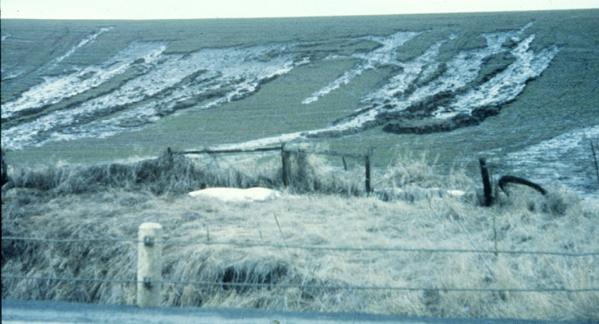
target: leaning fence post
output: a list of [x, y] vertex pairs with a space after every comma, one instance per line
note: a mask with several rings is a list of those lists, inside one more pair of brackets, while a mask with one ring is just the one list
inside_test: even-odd
[[595, 146], [593, 141], [591, 140], [590, 142], [592, 154], [593, 155], [595, 170], [596, 170], [598, 185], [599, 183], [599, 165], [596, 154], [595, 150]]
[[369, 194], [372, 192], [371, 181], [371, 162], [372, 148], [370, 148], [365, 156], [365, 189], [367, 194]]
[[137, 280], [137, 305], [140, 307], [155, 307], [160, 305], [161, 299], [161, 281], [162, 263], [161, 259], [162, 251], [162, 226], [157, 223], [144, 223], [139, 226], [138, 235], [138, 257]]
[[283, 144], [281, 147], [282, 171], [282, 179], [284, 187], [288, 187], [289, 185], [289, 152], [285, 150], [285, 146]]
[[492, 194], [491, 181], [490, 183], [489, 171], [486, 162], [485, 158], [480, 158], [479, 161], [483, 185], [483, 189], [484, 197], [483, 205], [487, 207], [491, 206], [492, 202], [493, 202]]

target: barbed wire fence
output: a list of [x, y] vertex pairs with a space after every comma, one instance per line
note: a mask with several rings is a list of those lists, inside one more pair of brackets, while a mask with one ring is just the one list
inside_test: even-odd
[[[156, 243], [181, 246], [200, 245], [223, 245], [241, 249], [253, 248], [276, 249], [294, 249], [314, 251], [343, 252], [383, 252], [406, 253], [451, 254], [465, 254], [519, 256], [544, 256], [574, 258], [597, 257], [599, 252], [574, 252], [552, 251], [516, 250], [505, 250], [497, 248], [497, 238], [495, 233], [494, 237], [495, 243], [493, 249], [420, 248], [393, 246], [389, 247], [377, 246], [366, 247], [307, 245], [284, 243], [247, 242], [210, 240], [210, 236], [203, 240], [186, 240], [170, 239], [161, 241], [155, 239]], [[211, 149], [181, 151], [176, 152], [167, 148], [167, 153], [180, 155], [195, 154], [206, 154], [211, 156], [215, 154], [228, 154], [268, 152], [281, 153], [283, 183], [289, 186], [289, 180], [285, 179], [289, 166], [289, 153], [304, 154], [318, 154], [343, 159], [344, 166], [347, 170], [345, 158], [353, 159], [364, 166], [365, 192], [369, 193], [373, 191], [370, 176], [370, 160], [372, 153], [372, 149], [367, 150], [365, 154], [351, 153], [346, 153], [330, 150], [315, 150], [296, 148], [287, 148], [283, 146], [264, 147], [255, 149], [209, 150]], [[451, 291], [492, 292], [496, 291], [513, 292], [594, 292], [599, 291], [599, 287], [578, 288], [574, 289], [549, 287], [545, 288], [529, 288], [509, 287], [505, 288], [425, 287], [361, 286], [294, 285], [290, 284], [282, 285], [278, 284], [277, 288], [305, 288], [328, 289], [368, 290], [427, 291]], [[33, 243], [68, 244], [86, 243], [105, 244], [123, 243], [128, 244], [148, 243], [136, 239], [121, 237], [99, 237], [82, 239], [76, 238], [50, 238], [3, 235], [2, 241]], [[9, 274], [3, 274], [2, 279], [71, 282], [75, 283], [130, 284], [139, 283], [136, 278], [85, 278], [42, 276], [38, 277]], [[178, 285], [221, 286], [225, 283], [200, 281], [164, 280], [154, 280], [158, 283]], [[226, 283], [227, 286], [252, 287], [250, 288], [272, 287], [274, 284], [258, 283]], [[494, 160], [488, 164], [496, 168], [502, 162]], [[478, 167], [474, 160], [467, 162], [470, 167]], [[443, 167], [455, 166], [455, 164], [439, 163]], [[492, 230], [496, 230], [494, 221]]]
[[[260, 247], [264, 248], [283, 249], [320, 250], [324, 251], [347, 252], [397, 252], [420, 253], [447, 253], [470, 254], [495, 254], [518, 255], [538, 255], [551, 256], [580, 257], [599, 256], [599, 251], [595, 252], [572, 252], [533, 250], [471, 249], [443, 248], [415, 248], [394, 246], [390, 247], [377, 246], [367, 247], [341, 246], [311, 245], [266, 243], [262, 242], [205, 240], [193, 240], [167, 239], [155, 242], [157, 242], [167, 245], [177, 245], [181, 246], [200, 245], [221, 245], [232, 246], [238, 248], [253, 248]], [[18, 236], [2, 236], [2, 241], [22, 241], [50, 243], [131, 243], [137, 244], [145, 242], [137, 239], [123, 238], [101, 238], [79, 239], [58, 239]]]
[[[141, 306], [159, 306], [161, 299], [161, 286], [185, 286], [208, 287], [225, 289], [230, 287], [254, 289], [295, 289], [359, 291], [438, 292], [457, 293], [461, 292], [482, 293], [599, 293], [599, 286], [579, 287], [553, 286], [523, 287], [461, 287], [372, 285], [342, 284], [289, 283], [273, 282], [230, 282], [154, 277], [150, 276], [139, 269], [139, 264], [143, 263], [140, 252], [149, 249], [162, 249], [163, 245], [182, 246], [203, 245], [208, 246], [221, 245], [239, 249], [261, 248], [266, 249], [292, 249], [325, 252], [364, 252], [450, 254], [456, 255], [473, 254], [480, 256], [504, 256], [508, 257], [539, 256], [576, 259], [599, 257], [599, 251], [573, 252], [562, 251], [506, 250], [497, 248], [496, 233], [494, 236], [495, 244], [493, 249], [435, 248], [427, 248], [392, 246], [374, 246], [366, 247], [313, 245], [282, 243], [272, 243], [244, 241], [226, 241], [207, 238], [195, 240], [161, 239], [140, 234], [140, 238], [115, 237], [61, 238], [2, 235], [2, 242], [22, 242], [26, 244], [42, 243], [47, 244], [83, 244], [87, 243], [102, 244], [136, 244], [138, 249], [138, 277], [69, 277], [41, 275], [37, 276], [8, 273], [2, 273], [2, 281], [36, 281], [51, 284], [65, 283], [76, 285], [87, 285], [91, 284], [108, 285], [120, 284], [125, 285], [135, 285], [137, 289], [137, 304]], [[329, 150], [313, 150], [275, 146], [248, 150], [202, 150], [173, 152], [169, 150], [170, 154], [206, 154], [210, 156], [215, 154], [269, 152], [281, 154], [282, 172], [284, 178], [289, 166], [289, 153], [302, 154], [318, 154], [342, 159], [345, 167], [346, 159], [353, 159], [364, 168], [365, 192], [373, 192], [372, 184], [377, 185], [376, 181], [371, 183], [370, 165], [372, 153], [370, 149], [363, 153], [345, 153]], [[460, 166], [453, 163], [441, 162], [436, 165], [443, 167], [464, 167], [464, 164], [478, 168], [477, 160], [469, 160]], [[496, 167], [502, 163], [497, 159], [490, 161], [489, 166]], [[161, 273], [161, 268], [154, 267], [154, 273]], [[283, 182], [289, 184], [289, 180]]]
[[[363, 247], [287, 244], [255, 242], [223, 241], [206, 239], [196, 240], [164, 239], [162, 235], [162, 227], [155, 223], [144, 223], [139, 226], [139, 238], [112, 237], [74, 238], [49, 238], [18, 236], [2, 236], [2, 241], [56, 244], [80, 244], [84, 243], [105, 244], [136, 244], [138, 249], [138, 259], [137, 278], [93, 278], [46, 276], [33, 276], [2, 273], [2, 280], [30, 280], [51, 283], [63, 282], [77, 285], [98, 284], [114, 284], [137, 285], [137, 297], [136, 301], [139, 306], [159, 306], [161, 301], [161, 285], [210, 287], [221, 288], [277, 289], [347, 290], [348, 291], [365, 290], [411, 292], [419, 292], [434, 291], [438, 292], [511, 293], [580, 293], [599, 292], [599, 287], [459, 287], [371, 285], [292, 283], [262, 282], [228, 282], [182, 279], [162, 279], [161, 253], [164, 245], [180, 246], [201, 245], [224, 245], [240, 249], [258, 248], [271, 249], [292, 249], [333, 252], [379, 252], [402, 253], [453, 254], [502, 255], [515, 257], [524, 256], [542, 256], [566, 258], [594, 258], [599, 256], [599, 251], [578, 252], [520, 250], [482, 249], [420, 248], [393, 246], [388, 247], [380, 246]], [[148, 225], [153, 226], [154, 232], [147, 233]]]

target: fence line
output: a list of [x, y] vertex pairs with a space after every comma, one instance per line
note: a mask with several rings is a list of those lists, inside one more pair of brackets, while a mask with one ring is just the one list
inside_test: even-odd
[[300, 148], [294, 149], [289, 149], [285, 147], [288, 143], [282, 143], [278, 146], [271, 146], [250, 148], [244, 149], [240, 148], [236, 149], [213, 149], [207, 148], [199, 150], [195, 150], [173, 151], [169, 146], [166, 151], [168, 155], [203, 154], [229, 154], [252, 153], [275, 151], [280, 151], [281, 159], [281, 177], [284, 187], [288, 187], [290, 183], [289, 171], [290, 161], [290, 153], [301, 154], [312, 154], [342, 157], [345, 169], [347, 169], [345, 158], [352, 158], [360, 160], [364, 160], [365, 176], [365, 192], [368, 194], [373, 193], [371, 177], [371, 160], [373, 152], [372, 146], [369, 148], [366, 154], [345, 153], [329, 150], [305, 150]]
[[297, 288], [301, 289], [358, 290], [417, 291], [428, 291], [432, 290], [452, 292], [562, 292], [571, 293], [599, 291], [597, 287], [577, 288], [553, 287], [523, 288], [431, 287], [401, 286], [378, 286], [342, 284], [332, 285], [300, 284], [265, 282], [226, 282], [224, 276], [221, 281], [165, 280], [162, 277], [163, 266], [161, 261], [165, 243], [175, 243], [188, 245], [195, 244], [223, 244], [235, 246], [239, 248], [256, 247], [269, 247], [283, 249], [295, 248], [302, 249], [363, 252], [364, 251], [383, 251], [442, 253], [489, 253], [495, 255], [502, 253], [514, 255], [533, 254], [568, 256], [593, 256], [599, 254], [594, 252], [580, 253], [533, 251], [516, 251], [453, 249], [429, 249], [390, 247], [312, 246], [265, 243], [225, 241], [217, 241], [165, 240], [163, 234], [161, 225], [157, 223], [143, 223], [139, 226], [137, 239], [111, 238], [67, 239], [58, 239], [36, 238], [21, 236], [2, 236], [3, 241], [8, 240], [30, 242], [48, 242], [69, 244], [85, 242], [98, 242], [111, 243], [124, 241], [137, 243], [137, 265], [136, 280], [121, 278], [114, 279], [104, 278], [83, 278], [43, 276], [3, 275], [2, 279], [12, 279], [46, 281], [56, 281], [76, 283], [105, 283], [136, 284], [136, 304], [141, 307], [159, 306], [161, 302], [162, 285], [190, 285], [229, 288], [227, 287], [276, 288], [284, 289]]
[[104, 283], [133, 284], [138, 282], [134, 279], [113, 279], [91, 278], [84, 278], [62, 277], [38, 277], [28, 276], [12, 275], [8, 275], [2, 274], [2, 279], [14, 279], [25, 280], [48, 281], [60, 281], [67, 282]]
[[570, 252], [548, 251], [512, 250], [489, 250], [440, 248], [419, 248], [397, 247], [375, 247], [329, 246], [305, 245], [290, 244], [288, 243], [282, 244], [247, 242], [223, 241], [204, 241], [200, 242], [196, 241], [174, 240], [165, 240], [163, 244], [192, 245], [230, 245], [242, 248], [250, 248], [259, 247], [283, 249], [321, 250], [330, 251], [353, 252], [362, 252], [364, 251], [377, 252], [439, 253], [453, 253], [476, 254], [502, 254], [515, 255], [519, 254], [524, 255], [546, 255], [574, 257], [599, 256], [599, 252]]
[[[563, 292], [568, 293], [591, 292], [599, 291], [599, 287], [583, 288], [560, 288], [556, 287], [542, 288], [481, 288], [439, 287], [386, 286], [352, 285], [326, 285], [304, 284], [266, 283], [238, 282], [189, 281], [181, 280], [154, 280], [153, 283], [159, 284], [192, 286], [227, 287], [254, 288], [269, 288], [292, 289], [296, 288], [305, 289], [338, 290], [377, 290], [400, 291], [428, 291], [451, 292]], [[110, 279], [88, 278], [50, 277], [41, 277], [10, 275], [2, 275], [2, 279], [13, 279], [43, 281], [55, 281], [85, 283], [105, 283], [128, 284], [135, 284], [139, 281], [132, 279]]]
[[347, 153], [330, 150], [315, 150], [293, 149], [285, 149], [289, 152], [294, 153], [304, 153], [306, 154], [325, 155], [341, 157], [347, 157], [357, 159], [363, 159], [368, 156], [366, 155], [368, 154]]
[[173, 154], [179, 154], [183, 155], [188, 154], [222, 154], [245, 153], [261, 152], [272, 151], [277, 151], [281, 150], [281, 146], [277, 146], [273, 147], [261, 147], [249, 149], [212, 149], [192, 150], [176, 151], [172, 151]]
[[330, 150], [315, 150], [297, 149], [293, 149], [285, 148], [283, 144], [282, 146], [278, 146], [262, 147], [243, 149], [212, 149], [208, 148], [199, 150], [194, 150], [172, 151], [172, 154], [182, 155], [191, 154], [229, 154], [248, 153], [252, 153], [284, 150], [290, 153], [300, 153], [322, 155], [336, 156], [341, 157], [346, 157], [358, 159], [366, 158], [367, 154], [348, 153]]
[[[395, 252], [418, 253], [447, 253], [470, 254], [494, 254], [517, 255], [542, 255], [549, 256], [580, 257], [599, 256], [599, 251], [593, 252], [571, 252], [549, 251], [519, 250], [471, 249], [449, 248], [421, 248], [399, 247], [384, 247], [376, 246], [364, 247], [342, 246], [327, 246], [309, 245], [291, 244], [287, 243], [283, 244], [256, 242], [222, 241], [214, 240], [189, 240], [167, 239], [165, 240], [155, 240], [156, 243], [170, 244], [175, 245], [223, 245], [234, 246], [240, 248], [254, 248], [259, 247], [281, 249], [292, 249], [347, 252]], [[140, 243], [139, 239], [117, 238], [68, 239], [59, 239], [17, 236], [2, 236], [2, 241], [25, 241], [55, 243], [72, 243], [95, 242], [103, 242], [108, 243], [117, 242]]]
[[[342, 152], [334, 150], [321, 150], [299, 149], [281, 148], [285, 145], [280, 146], [273, 146], [249, 148], [229, 149], [213, 149], [207, 148], [199, 150], [192, 150], [172, 151], [172, 154], [181, 155], [192, 154], [190, 155], [213, 154], [242, 154], [264, 152], [272, 152], [279, 151], [283, 149], [287, 152], [292, 153], [300, 153], [318, 155], [323, 155], [362, 160], [368, 157], [368, 154], [363, 154], [351, 152]], [[444, 161], [428, 162], [426, 163], [432, 167], [437, 167], [478, 168], [478, 159], [474, 157], [471, 158], [461, 159], [453, 161]], [[498, 157], [493, 156], [488, 160], [488, 165], [495, 167], [508, 167], [509, 164], [501, 161]], [[569, 159], [571, 160], [584, 161], [588, 160], [585, 158]], [[378, 146], [371, 146], [374, 148], [381, 148]]]
[[183, 285], [218, 286], [247, 287], [251, 287], [256, 288], [265, 287], [290, 289], [297, 288], [311, 289], [344, 290], [384, 290], [407, 291], [423, 291], [462, 292], [588, 292], [599, 291], [599, 288], [509, 288], [463, 288], [445, 287], [441, 288], [437, 287], [420, 287], [398, 286], [379, 286], [357, 285], [339, 285], [285, 284], [261, 283], [224, 283], [204, 281], [180, 281], [164, 280], [160, 282], [164, 284]]
[[16, 236], [1, 236], [2, 241], [8, 240], [13, 241], [33, 241], [51, 243], [71, 243], [94, 242], [98, 242], [96, 243], [102, 242], [109, 243], [118, 242], [137, 243], [138, 241], [137, 239], [119, 238], [101, 238], [79, 239], [74, 239], [69, 238], [65, 239], [47, 238], [34, 237]]

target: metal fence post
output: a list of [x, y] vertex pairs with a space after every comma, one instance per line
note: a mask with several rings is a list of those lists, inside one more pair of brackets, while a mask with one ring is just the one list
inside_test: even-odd
[[143, 223], [139, 226], [138, 237], [138, 257], [137, 280], [137, 306], [142, 307], [155, 307], [160, 305], [161, 299], [161, 282], [162, 262], [161, 258], [162, 254], [162, 226], [157, 223]]

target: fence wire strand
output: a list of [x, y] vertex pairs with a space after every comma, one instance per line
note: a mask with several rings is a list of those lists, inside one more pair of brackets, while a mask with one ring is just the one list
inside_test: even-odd
[[264, 287], [290, 289], [296, 288], [309, 289], [336, 290], [381, 290], [404, 291], [436, 291], [459, 292], [588, 292], [599, 291], [599, 288], [519, 288], [465, 288], [443, 287], [420, 287], [398, 286], [379, 286], [357, 285], [339, 285], [287, 284], [246, 283], [231, 283], [200, 281], [187, 281], [165, 280], [160, 282], [164, 284], [181, 285], [216, 286], [245, 287], [256, 288], [260, 288]]
[[[337, 246], [320, 246], [316, 245], [284, 244], [252, 242], [221, 241], [205, 240], [201, 241], [195, 240], [186, 240], [169, 239], [165, 240], [157, 240], [156, 243], [162, 243], [166, 245], [185, 245], [189, 246], [194, 245], [218, 245], [233, 246], [239, 248], [254, 248], [258, 247], [280, 249], [291, 249], [346, 252], [393, 252], [416, 253], [446, 253], [469, 254], [493, 254], [516, 255], [542, 255], [549, 256], [580, 257], [599, 256], [599, 252], [571, 252], [549, 251], [515, 250], [473, 249], [433, 248], [386, 247], [379, 247], [375, 246], [367, 247]], [[118, 242], [139, 243], [139, 239], [119, 238], [103, 238], [81, 239], [60, 239], [14, 236], [2, 236], [2, 241], [25, 241], [55, 243], [65, 243], [100, 242], [109, 243]]]
[[[346, 290], [351, 291], [369, 290], [414, 292], [423, 291], [454, 292], [476, 292], [480, 293], [493, 292], [530, 293], [534, 292], [549, 293], [574, 293], [595, 292], [599, 291], [598, 287], [582, 288], [548, 287], [532, 288], [487, 288], [465, 287], [431, 287], [397, 286], [343, 285], [325, 285], [278, 283], [192, 281], [194, 280], [160, 280], [152, 282], [166, 285], [183, 286], [218, 287], [224, 289], [231, 288], [282, 289]], [[599, 255], [599, 252], [590, 252], [578, 253], [570, 252], [536, 251], [488, 250], [464, 249], [434, 249], [391, 247], [383, 247], [315, 246], [263, 243], [223, 241], [206, 241], [174, 240], [159, 240], [163, 244], [190, 245], [230, 245], [242, 248], [261, 247], [288, 249], [343, 251], [361, 252], [366, 251], [393, 252], [442, 253], [475, 253], [519, 255], [548, 255], [574, 257]], [[86, 278], [34, 276], [13, 275], [3, 274], [1, 279], [46, 281], [50, 282], [55, 281], [73, 283], [82, 285], [91, 283], [108, 284], [137, 284], [138, 280], [121, 278], [112, 279], [102, 278]], [[86, 242], [101, 242], [105, 243], [124, 242], [140, 242], [136, 239], [120, 238], [63, 239], [57, 239], [19, 236], [2, 236], [2, 240], [56, 243], [64, 243], [68, 244]]]
[[[362, 290], [407, 291], [406, 292], [428, 291], [451, 292], [502, 292], [523, 293], [536, 292], [557, 293], [559, 292], [566, 293], [599, 292], [599, 287], [583, 288], [567, 288], [559, 287], [537, 288], [478, 288], [474, 287], [470, 288], [450, 287], [422, 287], [400, 286], [380, 286], [358, 285], [328, 285], [269, 283], [230, 282], [195, 281], [175, 280], [157, 280], [152, 283], [159, 284], [182, 286], [193, 286], [214, 287], [229, 288], [234, 287], [243, 288], [296, 289], [333, 290], [347, 290], [351, 291]], [[12, 275], [6, 275], [2, 274], [2, 279], [34, 280], [37, 281], [56, 281], [80, 283], [96, 283], [137, 284], [138, 280], [128, 279], [111, 279], [89, 278], [47, 277], [39, 277]]]
[[244, 248], [264, 247], [269, 248], [286, 249], [290, 248], [294, 249], [313, 250], [338, 251], [345, 252], [361, 252], [365, 251], [372, 252], [403, 252], [426, 253], [461, 253], [476, 254], [480, 253], [484, 254], [533, 255], [546, 255], [574, 257], [599, 256], [599, 252], [570, 252], [548, 251], [512, 250], [503, 250], [463, 249], [441, 248], [419, 248], [397, 247], [362, 247], [340, 246], [327, 246], [287, 244], [260, 243], [252, 242], [216, 241], [199, 241], [177, 240], [165, 240], [164, 244], [183, 245], [229, 245]]
[[107, 283], [128, 284], [137, 283], [137, 280], [131, 279], [126, 279], [118, 278], [114, 279], [92, 278], [84, 278], [62, 277], [46, 277], [42, 276], [38, 277], [31, 276], [13, 275], [8, 275], [2, 274], [2, 279], [13, 279], [24, 280], [47, 281], [60, 281], [65, 282], [88, 283]]
[[91, 238], [87, 239], [69, 238], [62, 239], [52, 238], [29, 237], [23, 236], [1, 236], [2, 241], [30, 241], [35, 242], [58, 243], [81, 243], [85, 242], [106, 243], [124, 242], [127, 243], [137, 243], [140, 241], [138, 239], [122, 238], [113, 238], [109, 237], [101, 238]]

